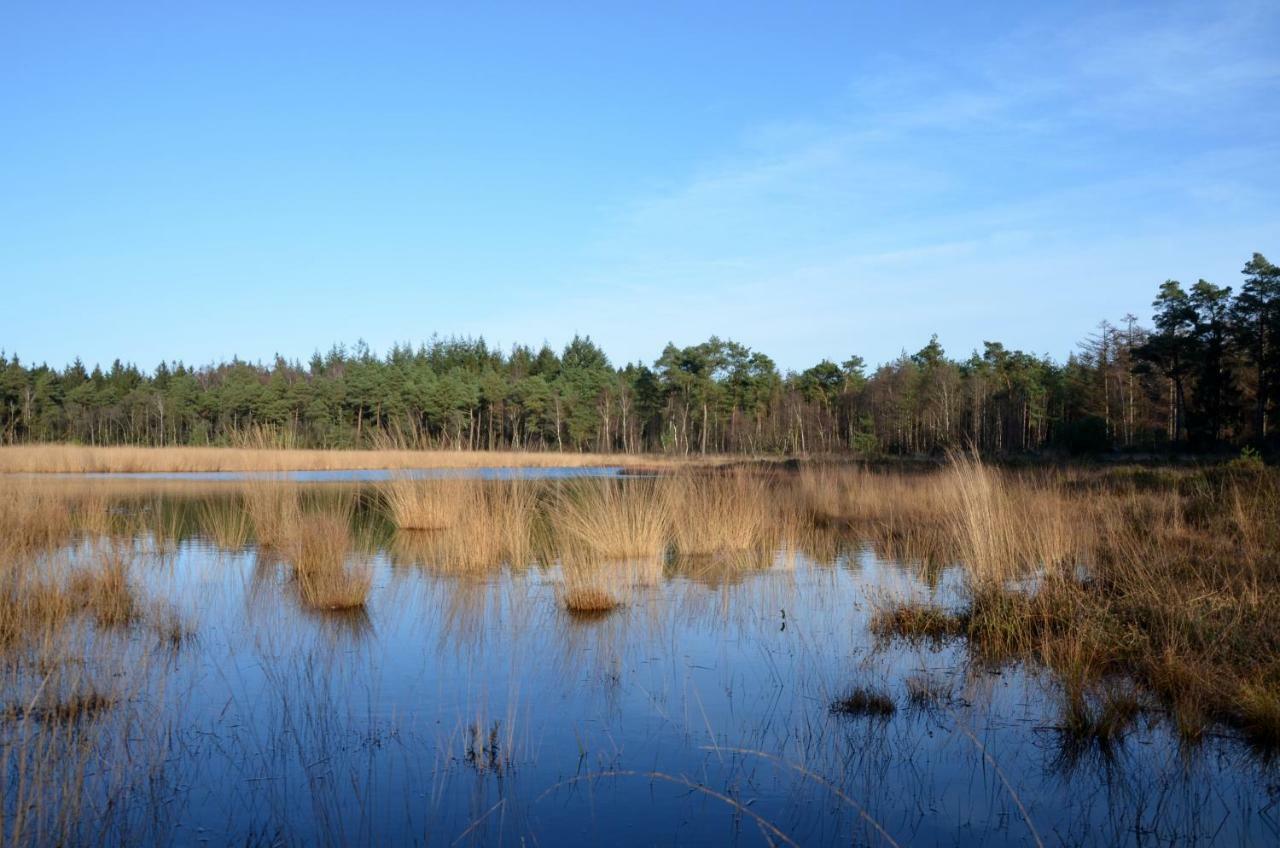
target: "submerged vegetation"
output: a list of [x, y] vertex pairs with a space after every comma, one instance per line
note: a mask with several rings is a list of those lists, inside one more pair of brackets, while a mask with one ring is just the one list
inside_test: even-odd
[[[905, 642], [910, 657], [961, 651], [975, 670], [1019, 668], [1046, 685], [1045, 708], [1068, 766], [1093, 753], [1109, 758], [1132, 735], [1159, 726], [1190, 749], [1224, 732], [1269, 755], [1280, 747], [1280, 474], [1255, 462], [1200, 469], [1091, 468], [1009, 469], [957, 454], [944, 467], [914, 472], [851, 464], [807, 465], [798, 470], [692, 467], [661, 476], [531, 480], [399, 479], [369, 487], [301, 486], [273, 479], [227, 484], [217, 496], [121, 494], [110, 488], [23, 479], [0, 491], [0, 669], [5, 683], [0, 738], [5, 769], [27, 776], [4, 785], [6, 842], [58, 834], [73, 842], [79, 818], [62, 805], [14, 819], [15, 804], [59, 793], [97, 797], [126, 788], [82, 767], [87, 757], [105, 755], [122, 723], [136, 720], [137, 692], [179, 667], [201, 630], [166, 586], [169, 560], [187, 538], [231, 554], [221, 571], [241, 557], [253, 565], [244, 605], [273, 619], [289, 603], [354, 643], [365, 638], [377, 617], [394, 616], [412, 573], [450, 580], [449, 622], [469, 603], [479, 603], [472, 639], [525, 618], [568, 629], [564, 639], [591, 642], [624, 627], [652, 626], [670, 583], [701, 588], [723, 616], [743, 575], [780, 572], [779, 597], [740, 610], [754, 622], [809, 645], [816, 632], [785, 592], [797, 554], [824, 568], [854, 569], [868, 550], [898, 564], [915, 587], [898, 595], [890, 583], [868, 590], [860, 627], [884, 651]], [[867, 678], [867, 666], [849, 665], [840, 680], [808, 681], [828, 715], [875, 718], [874, 727], [906, 721], [942, 721], [965, 704], [952, 679], [921, 666], [875, 687], [847, 685]], [[560, 618], [502, 612], [512, 599], [488, 594], [497, 581], [516, 579], [521, 594], [552, 599]], [[76, 738], [90, 747], [70, 760], [65, 755]], [[841, 733], [857, 733], [867, 722], [846, 721]], [[622, 672], [609, 665], [598, 673], [608, 681]], [[855, 608], [863, 598], [832, 599]], [[467, 721], [489, 727], [489, 716]]]

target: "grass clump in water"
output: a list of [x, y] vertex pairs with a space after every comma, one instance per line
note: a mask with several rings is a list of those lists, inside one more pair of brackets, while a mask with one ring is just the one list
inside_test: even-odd
[[965, 634], [966, 624], [964, 618], [936, 604], [921, 602], [909, 602], [880, 609], [873, 616], [869, 625], [873, 633], [883, 639], [900, 638], [914, 644], [926, 641], [936, 644]]
[[1090, 700], [1086, 693], [1076, 690], [1069, 690], [1065, 694], [1058, 731], [1075, 746], [1092, 746], [1109, 753], [1121, 740], [1134, 723], [1142, 709], [1141, 702], [1130, 692], [1106, 692]]
[[91, 614], [99, 626], [108, 627], [127, 625], [138, 617], [138, 603], [129, 580], [131, 557], [129, 552], [117, 545], [110, 545], [100, 549], [92, 564], [77, 569], [68, 580], [67, 593], [75, 607], [83, 609]]
[[563, 548], [571, 548], [591, 556], [608, 559], [663, 556], [669, 542], [672, 503], [667, 489], [651, 481], [640, 481], [603, 481], [567, 488], [551, 503], [549, 521]]
[[910, 675], [905, 680], [908, 702], [911, 706], [924, 709], [931, 709], [936, 708], [950, 701], [952, 695], [950, 687], [943, 682], [924, 674]]
[[301, 515], [301, 505], [297, 487], [278, 481], [250, 483], [245, 489], [243, 495], [244, 508], [251, 519], [258, 544], [263, 547], [278, 548], [290, 541]]
[[566, 587], [563, 593], [563, 603], [569, 613], [586, 617], [602, 616], [618, 608], [622, 604], [614, 595], [607, 590], [599, 587], [587, 585], [572, 585]]
[[860, 686], [853, 689], [838, 699], [831, 705], [830, 710], [833, 714], [849, 717], [869, 717], [887, 719], [896, 712], [896, 705], [891, 697], [885, 692], [865, 686]]
[[345, 610], [364, 607], [373, 581], [371, 571], [365, 563], [352, 563], [353, 545], [349, 512], [338, 511], [302, 515], [294, 528], [288, 555], [297, 577], [303, 601], [312, 609]]
[[381, 496], [394, 523], [400, 530], [421, 531], [438, 531], [453, 527], [476, 505], [482, 483], [476, 480], [418, 480], [400, 477], [381, 487]]
[[1237, 697], [1238, 723], [1247, 736], [1257, 747], [1269, 751], [1280, 751], [1280, 687], [1270, 686], [1260, 683], [1244, 683]]
[[250, 537], [252, 526], [249, 510], [243, 500], [238, 497], [224, 498], [219, 497], [206, 500], [200, 506], [198, 513], [198, 521], [201, 532], [220, 550], [230, 552], [241, 551], [246, 545]]
[[760, 476], [739, 472], [731, 474], [684, 474], [666, 481], [670, 494], [671, 535], [676, 551], [683, 556], [705, 556], [746, 551], [762, 547], [771, 549], [776, 543], [778, 532], [777, 508], [770, 495], [767, 480]]

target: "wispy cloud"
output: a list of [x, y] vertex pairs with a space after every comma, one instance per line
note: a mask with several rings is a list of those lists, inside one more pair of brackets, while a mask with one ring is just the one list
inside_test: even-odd
[[803, 355], [844, 353], [858, 345], [877, 358], [894, 355], [902, 333], [950, 332], [957, 347], [977, 345], [997, 316], [1025, 346], [1063, 356], [1095, 320], [1145, 306], [1152, 286], [1166, 275], [1226, 273], [1219, 263], [1242, 261], [1280, 221], [1272, 203], [1280, 159], [1280, 60], [1273, 49], [1280, 13], [1263, 3], [1224, 6], [1200, 4], [1097, 15], [1088, 19], [1046, 18], [971, 50], [945, 70], [926, 73], [886, 60], [850, 82], [847, 98], [820, 120], [810, 116], [747, 130], [734, 148], [677, 184], [616, 210], [610, 235], [594, 246], [571, 306], [580, 321], [637, 339], [632, 350], [651, 349], [654, 332], [691, 341], [710, 332], [746, 334], [765, 347], [786, 345]]

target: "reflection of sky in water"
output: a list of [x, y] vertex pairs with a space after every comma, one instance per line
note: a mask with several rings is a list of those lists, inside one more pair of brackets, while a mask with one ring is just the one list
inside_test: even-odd
[[[913, 570], [884, 562], [855, 545], [825, 564], [788, 552], [752, 571], [670, 563], [659, 585], [633, 588], [623, 609], [598, 620], [575, 619], [556, 602], [554, 569], [504, 570], [488, 579], [444, 576], [380, 556], [367, 615], [335, 616], [302, 611], [283, 568], [255, 552], [223, 553], [190, 538], [168, 559], [141, 567], [149, 592], [173, 597], [199, 632], [170, 667], [154, 728], [171, 722], [176, 731], [161, 781], [163, 798], [140, 793], [137, 818], [174, 842], [401, 843], [466, 841], [541, 844], [767, 844], [757, 815], [800, 844], [884, 844], [858, 807], [901, 844], [1034, 844], [1029, 828], [1004, 781], [1015, 791], [1045, 844], [1138, 844], [1198, 841], [1275, 843], [1277, 776], [1227, 739], [1212, 738], [1196, 752], [1181, 752], [1164, 725], [1143, 719], [1112, 757], [1066, 755], [1055, 732], [1057, 696], [1048, 681], [1016, 668], [994, 673], [970, 664], [961, 647], [874, 647], [865, 626], [874, 598], [885, 592], [930, 593]], [[833, 716], [830, 702], [856, 683], [882, 687], [900, 706], [889, 720]], [[952, 691], [952, 703], [935, 711], [908, 706], [905, 679], [923, 671]], [[949, 601], [957, 577], [944, 572], [934, 593]]]

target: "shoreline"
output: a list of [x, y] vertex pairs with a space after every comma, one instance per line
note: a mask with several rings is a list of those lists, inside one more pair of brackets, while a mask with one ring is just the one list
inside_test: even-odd
[[722, 464], [742, 457], [552, 452], [351, 449], [298, 449], [286, 448], [85, 446], [58, 444], [0, 446], [0, 476], [23, 475], [136, 474], [357, 471], [510, 468], [566, 468], [615, 467], [629, 471]]

